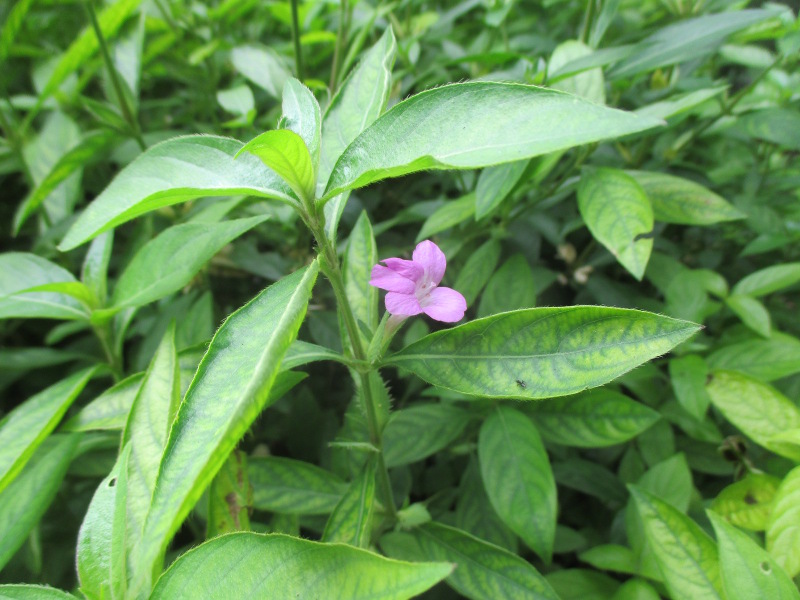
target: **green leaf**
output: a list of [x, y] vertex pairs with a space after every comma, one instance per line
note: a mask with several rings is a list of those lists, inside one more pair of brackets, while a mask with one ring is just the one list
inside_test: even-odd
[[613, 544], [604, 544], [589, 549], [579, 554], [578, 557], [581, 561], [586, 563], [601, 571], [612, 571], [634, 575], [638, 573], [636, 557], [633, 551], [629, 547]]
[[[391, 91], [393, 66], [397, 49], [397, 43], [390, 25], [385, 30], [378, 42], [366, 52], [362, 60], [342, 84], [326, 109], [322, 125], [322, 135], [317, 193], [321, 195], [337, 161], [346, 148], [363, 130], [371, 125], [385, 109]], [[345, 193], [330, 200], [325, 206], [326, 235], [334, 241], [339, 221], [349, 194]]]
[[627, 499], [627, 491], [615, 474], [601, 464], [579, 458], [569, 458], [553, 463], [553, 470], [554, 478], [559, 485], [596, 497], [608, 505], [615, 506], [624, 505]]
[[[605, 85], [602, 68], [593, 68], [568, 77], [562, 78], [551, 85], [555, 89], [565, 91], [599, 104], [605, 104]], [[548, 72], [555, 73], [563, 66], [573, 61], [593, 53], [592, 48], [577, 40], [566, 40], [555, 48], [548, 64]]]
[[232, 241], [268, 218], [266, 215], [217, 223], [188, 223], [172, 226], [150, 241], [139, 250], [120, 276], [113, 293], [112, 302], [114, 309], [148, 304], [183, 288], [194, 276], [219, 250]]
[[681, 115], [701, 105], [708, 100], [717, 96], [729, 89], [727, 85], [720, 85], [720, 86], [696, 90], [672, 95], [663, 100], [648, 104], [633, 111], [640, 115], [649, 116], [654, 118], [667, 119]]
[[0, 319], [9, 318], [47, 318], [71, 320], [88, 318], [88, 311], [72, 296], [62, 293], [55, 293], [40, 291], [28, 293], [23, 291], [54, 284], [72, 284], [77, 282], [73, 275], [61, 267], [34, 254], [18, 252], [0, 254]]
[[800, 144], [793, 133], [800, 125], [800, 116], [793, 110], [774, 107], [764, 109], [751, 112], [739, 118], [736, 124], [736, 128], [755, 138], [762, 139], [795, 151], [800, 150]]
[[639, 281], [643, 277], [654, 241], [650, 235], [653, 230], [653, 211], [647, 196], [637, 181], [620, 170], [605, 168], [588, 170], [583, 173], [578, 190], [578, 204], [582, 218], [594, 237], [613, 254], [618, 261]]
[[0, 31], [0, 61], [4, 62], [12, 47], [16, 36], [22, 28], [27, 14], [34, 0], [17, 0], [13, 7], [8, 12], [5, 20]]
[[800, 281], [800, 262], [776, 265], [759, 270], [744, 277], [732, 288], [732, 295], [745, 295], [753, 297], [759, 297], [767, 295], [794, 285]]
[[711, 369], [739, 371], [765, 381], [771, 381], [789, 376], [800, 372], [800, 340], [792, 336], [774, 330], [769, 339], [755, 338], [721, 347], [711, 353], [706, 359]]
[[451, 404], [419, 404], [393, 412], [383, 432], [383, 443], [385, 463], [389, 468], [417, 462], [444, 449], [460, 436], [469, 421], [470, 413]]
[[706, 511], [714, 528], [718, 542], [722, 581], [728, 600], [746, 600], [754, 598], [768, 598], [772, 600], [800, 600], [800, 592], [778, 562], [749, 537], [711, 511]]
[[118, 133], [109, 131], [100, 131], [87, 134], [78, 144], [70, 149], [60, 157], [45, 177], [28, 195], [20, 205], [14, 217], [13, 228], [14, 235], [18, 233], [25, 222], [42, 204], [55, 189], [72, 174], [83, 167], [98, 154], [108, 150], [113, 143], [118, 139]]
[[316, 177], [320, 156], [321, 132], [321, 118], [319, 104], [310, 90], [295, 78], [289, 78], [283, 88], [282, 117], [280, 124], [281, 129], [288, 129], [300, 136], [308, 150], [313, 168], [314, 186], [311, 190], [310, 199], [315, 198]]
[[692, 474], [684, 454], [679, 452], [655, 464], [642, 475], [637, 483], [637, 487], [643, 491], [649, 493], [682, 512], [687, 513], [693, 491]]
[[694, 225], [707, 225], [744, 218], [746, 215], [730, 204], [723, 198], [691, 180], [663, 173], [639, 171], [626, 171], [627, 174], [634, 178], [644, 191], [651, 203], [655, 219], [661, 222]]
[[219, 535], [236, 531], [250, 531], [249, 513], [253, 505], [253, 492], [248, 476], [247, 456], [240, 450], [234, 450], [228, 457], [223, 466], [211, 482], [209, 489], [209, 500], [206, 538], [210, 539]]
[[481, 477], [479, 464], [476, 456], [472, 455], [459, 484], [454, 525], [476, 537], [516, 554], [518, 547], [518, 537], [503, 522], [496, 513], [487, 495]]
[[704, 419], [710, 400], [705, 386], [709, 371], [706, 362], [700, 357], [696, 355], [686, 355], [669, 360], [669, 369], [670, 379], [676, 398], [681, 406], [699, 421]]
[[328, 514], [336, 507], [347, 487], [344, 481], [332, 473], [307, 462], [281, 457], [258, 457], [249, 459], [248, 474], [253, 490], [253, 505], [256, 509], [289, 514]]
[[113, 386], [83, 407], [80, 412], [71, 418], [62, 426], [61, 430], [76, 432], [98, 430], [123, 430], [125, 426], [131, 407], [144, 377], [144, 373], [137, 373], [126, 378]]
[[301, 325], [319, 268], [316, 262], [278, 281], [229, 317], [215, 335], [178, 410], [161, 461], [153, 497], [147, 514], [139, 550], [132, 561], [140, 568], [132, 585], [133, 594], [146, 594], [150, 588], [150, 575], [157, 570], [167, 544], [236, 444], [265, 406], [282, 358]]
[[619, 588], [619, 583], [607, 575], [594, 571], [583, 569], [561, 569], [547, 574], [546, 578], [561, 600], [605, 600], [613, 596]]
[[792, 577], [796, 577], [800, 572], [800, 467], [796, 467], [785, 476], [777, 491], [766, 531], [766, 548], [779, 565]]
[[416, 243], [427, 239], [434, 235], [447, 230], [471, 218], [475, 212], [476, 197], [474, 193], [470, 193], [462, 197], [454, 200], [448, 200], [426, 219], [416, 238]]
[[[488, 82], [472, 82], [448, 85], [425, 91], [395, 105], [355, 139], [340, 157], [327, 184], [324, 198], [328, 199], [346, 190], [362, 187], [379, 180], [429, 169], [471, 169], [520, 160], [605, 139], [631, 134], [657, 126], [660, 122], [591, 103], [562, 92], [519, 84]], [[551, 131], [554, 122], [559, 124], [557, 136]]]
[[344, 254], [342, 268], [346, 295], [353, 314], [357, 321], [364, 323], [372, 332], [378, 327], [378, 290], [369, 284], [372, 268], [378, 261], [378, 252], [373, 229], [366, 211], [362, 211], [350, 234]]
[[640, 579], [630, 579], [620, 586], [611, 599], [612, 600], [660, 600], [661, 597], [652, 585]]
[[428, 523], [411, 532], [417, 543], [419, 558], [455, 563], [457, 567], [447, 579], [447, 583], [462, 595], [474, 600], [494, 600], [502, 598], [524, 598], [532, 600], [558, 600], [558, 596], [538, 571], [529, 563], [518, 556], [475, 537], [461, 530], [438, 523]]
[[57, 493], [77, 447], [79, 435], [61, 436], [53, 435], [43, 443], [22, 472], [9, 486], [0, 493], [0, 570], [4, 567], [28, 537], [29, 534], [42, 517]]
[[312, 362], [324, 360], [331, 360], [340, 362], [344, 362], [344, 357], [340, 354], [327, 348], [299, 340], [295, 340], [287, 351], [281, 364], [281, 369], [286, 370]]
[[245, 194], [258, 197], [275, 199], [296, 205], [283, 181], [273, 172], [265, 168], [257, 157], [246, 155], [233, 160], [243, 145], [235, 139], [203, 135], [177, 137], [153, 146], [125, 167], [81, 215], [68, 232], [59, 247], [63, 251], [68, 251], [84, 243], [93, 237], [150, 211], [200, 197]]
[[339, 598], [343, 600], [402, 600], [411, 598], [430, 588], [449, 574], [453, 567], [446, 563], [410, 563], [391, 560], [364, 550], [338, 544], [325, 544], [277, 534], [234, 533], [207, 542], [181, 556], [161, 577], [150, 599], [155, 600], [182, 598], [202, 598], [209, 600], [256, 597], [265, 593], [274, 598]]
[[629, 57], [619, 62], [611, 71], [610, 76], [617, 79], [649, 71], [661, 67], [697, 59], [712, 53], [731, 34], [777, 15], [774, 10], [740, 10], [702, 16], [684, 20], [661, 28], [637, 44]]
[[771, 318], [768, 311], [761, 302], [749, 296], [737, 295], [733, 295], [725, 298], [725, 303], [741, 320], [745, 325], [763, 337], [769, 338], [771, 334]]
[[431, 384], [464, 393], [491, 397], [529, 399], [569, 395], [610, 381], [652, 358], [662, 355], [698, 331], [697, 325], [641, 311], [603, 307], [576, 306], [557, 308], [537, 308], [506, 313], [480, 319], [428, 335], [384, 360], [385, 364], [398, 366], [409, 370]]
[[20, 584], [16, 585], [0, 585], [0, 597], [4, 599], [13, 600], [76, 600], [76, 597], [65, 592], [50, 587], [26, 584]]
[[480, 246], [467, 260], [456, 279], [454, 288], [461, 292], [469, 306], [473, 303], [494, 272], [502, 250], [500, 243], [495, 239], [490, 239]]
[[690, 598], [694, 600], [719, 600], [724, 597], [720, 573], [717, 548], [713, 540], [695, 523], [676, 509], [656, 497], [633, 486], [629, 486], [634, 501], [643, 523], [648, 542], [664, 579], [667, 589], [673, 598]]
[[128, 548], [133, 548], [138, 544], [155, 486], [161, 459], [180, 396], [180, 371], [175, 344], [175, 322], [172, 320], [150, 362], [131, 406], [122, 436], [122, 445], [130, 443], [131, 449], [127, 496]]
[[113, 232], [107, 232], [94, 239], [90, 245], [83, 262], [81, 273], [81, 279], [89, 292], [90, 298], [90, 306], [105, 307], [107, 300], [107, 290], [108, 268], [112, 253], [113, 243]]
[[331, 514], [326, 524], [321, 541], [330, 543], [339, 542], [358, 547], [367, 547], [370, 543], [373, 510], [375, 506], [375, 481], [377, 461], [373, 458], [369, 458], [361, 471], [351, 483]]
[[527, 260], [522, 254], [518, 253], [510, 258], [496, 271], [491, 276], [481, 297], [478, 312], [479, 317], [520, 309], [532, 308], [536, 303], [536, 294], [537, 286], [533, 273]]
[[567, 397], [526, 405], [525, 410], [532, 415], [543, 437], [548, 440], [562, 445], [588, 448], [609, 446], [627, 441], [645, 431], [660, 418], [659, 414], [641, 403], [636, 402], [621, 393], [605, 389], [598, 389]]
[[96, 372], [96, 368], [90, 368], [81, 371], [62, 380], [33, 396], [19, 405], [5, 416], [0, 423], [0, 494], [9, 485], [20, 472], [39, 446], [56, 427], [67, 410]]
[[732, 524], [749, 530], [760, 531], [765, 530], [772, 510], [776, 493], [781, 481], [773, 476], [761, 473], [748, 473], [744, 478], [725, 487], [712, 502], [711, 509]]
[[478, 179], [475, 192], [475, 217], [478, 221], [493, 212], [508, 196], [521, 179], [529, 164], [530, 160], [522, 160], [489, 167], [483, 170]]
[[126, 445], [109, 475], [102, 481], [96, 490], [85, 515], [78, 535], [76, 563], [81, 590], [89, 598], [123, 599], [127, 582], [126, 565], [126, 501], [130, 445]]
[[481, 472], [487, 494], [498, 515], [532, 549], [546, 562], [550, 562], [552, 555], [557, 515], [556, 486], [549, 460], [536, 428], [526, 416], [512, 408], [498, 407], [483, 424], [480, 430], [478, 448]]
[[281, 129], [266, 132], [249, 141], [237, 153], [234, 158], [238, 158], [244, 153], [249, 153], [254, 155], [283, 179], [302, 202], [310, 202], [314, 200], [315, 186], [315, 178], [313, 162], [309, 150], [304, 141], [297, 133], [288, 129]]
[[237, 46], [231, 50], [231, 61], [235, 69], [251, 82], [265, 91], [273, 98], [280, 98], [286, 82], [290, 77], [287, 67], [283, 63], [282, 59], [270, 48], [264, 48], [256, 46]]
[[756, 443], [776, 453], [800, 462], [800, 449], [793, 444], [773, 441], [772, 438], [787, 430], [800, 428], [800, 408], [773, 387], [747, 375], [731, 371], [714, 371], [707, 387], [712, 402], [729, 421]]

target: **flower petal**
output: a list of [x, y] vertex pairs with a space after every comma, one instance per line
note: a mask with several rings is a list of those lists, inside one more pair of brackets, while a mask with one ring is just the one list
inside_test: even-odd
[[388, 268], [406, 278], [416, 282], [424, 275], [424, 267], [413, 261], [397, 258], [389, 258], [382, 261]]
[[423, 312], [419, 302], [414, 294], [406, 294], [391, 292], [386, 295], [385, 302], [386, 309], [391, 315], [412, 316]]
[[428, 240], [418, 243], [415, 249], [412, 256], [414, 262], [422, 266], [429, 281], [436, 285], [438, 285], [444, 275], [446, 267], [446, 258], [444, 254], [436, 244]]
[[462, 294], [453, 289], [445, 287], [437, 287], [430, 292], [420, 303], [424, 313], [436, 320], [444, 322], [456, 322], [462, 319], [467, 307], [466, 301]]
[[413, 293], [416, 288], [416, 283], [393, 270], [387, 267], [377, 264], [372, 269], [369, 284], [375, 287], [392, 292], [397, 292], [403, 294]]

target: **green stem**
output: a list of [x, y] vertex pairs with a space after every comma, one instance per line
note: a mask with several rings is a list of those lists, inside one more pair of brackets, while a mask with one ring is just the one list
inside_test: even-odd
[[118, 103], [125, 119], [131, 129], [132, 135], [143, 151], [147, 149], [138, 124], [123, 92], [122, 84], [119, 79], [119, 75], [112, 61], [105, 38], [100, 27], [93, 4], [92, 0], [84, 0], [84, 5], [91, 24], [97, 38], [100, 50], [111, 82], [118, 100]]
[[598, 0], [587, 0], [587, 9], [585, 13], [585, 18], [580, 37], [580, 41], [588, 44], [590, 36], [591, 27], [595, 17], [596, 1]]
[[[2, 129], [12, 151], [15, 155], [20, 163], [21, 170], [29, 186], [33, 187], [34, 182], [23, 153], [22, 146], [22, 141], [17, 134], [14, 127], [7, 119], [2, 107], [0, 107], [0, 129]], [[5, 97], [8, 108], [13, 110], [10, 101]], [[6, 93], [3, 93], [4, 98]]]
[[115, 382], [121, 381], [123, 373], [121, 357], [115, 350], [112, 332], [110, 325], [111, 321], [108, 321], [94, 326], [94, 330], [113, 375]]
[[[336, 252], [326, 235], [317, 217], [314, 215], [307, 218], [307, 222], [317, 242], [323, 259], [322, 264], [323, 271], [331, 283], [350, 341], [355, 360], [362, 364], [367, 364], [367, 357], [356, 321], [347, 298], [342, 274]], [[377, 419], [376, 401], [372, 393], [369, 376], [370, 366], [365, 369], [357, 369], [362, 394], [370, 441], [378, 450], [378, 466], [377, 473], [379, 490], [384, 504], [391, 518], [396, 519], [396, 508], [390, 480], [384, 458], [382, 446], [382, 433]]]
[[292, 21], [296, 71], [298, 79], [302, 82], [304, 78], [301, 43], [300, 38], [300, 31], [298, 11], [298, 0], [291, 0]]
[[329, 84], [331, 95], [335, 94], [338, 87], [339, 69], [342, 55], [346, 41], [347, 31], [346, 33], [347, 7], [346, 7], [348, 0], [340, 0], [339, 20], [339, 24], [334, 52], [331, 76]]

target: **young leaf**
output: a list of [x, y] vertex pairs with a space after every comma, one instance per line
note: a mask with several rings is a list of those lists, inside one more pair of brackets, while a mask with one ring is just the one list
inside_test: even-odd
[[789, 429], [800, 428], [800, 408], [773, 387], [744, 374], [731, 371], [715, 371], [706, 387], [712, 402], [733, 425], [758, 444], [778, 454], [800, 462], [800, 449], [793, 444], [771, 441], [775, 436]]
[[187, 223], [170, 227], [139, 250], [120, 276], [112, 296], [112, 306], [116, 309], [147, 304], [183, 288], [202, 267], [223, 247], [269, 217], [260, 216], [218, 223]]
[[69, 284], [78, 283], [73, 275], [61, 267], [34, 254], [18, 252], [0, 254], [0, 319], [9, 318], [46, 318], [71, 320], [76, 319], [87, 319], [89, 315], [86, 309], [73, 297], [64, 293], [38, 292], [21, 292], [31, 289], [53, 284]]
[[371, 276], [371, 269], [378, 261], [377, 246], [372, 226], [366, 211], [362, 211], [350, 234], [344, 254], [342, 268], [346, 294], [352, 311], [357, 321], [362, 321], [372, 332], [378, 327], [378, 289], [368, 284]]
[[254, 156], [246, 155], [233, 160], [243, 145], [235, 139], [203, 135], [176, 137], [151, 147], [123, 169], [109, 185], [87, 208], [69, 230], [59, 246], [62, 251], [71, 250], [99, 234], [153, 210], [200, 197], [242, 194], [280, 200], [294, 206], [297, 202], [289, 194], [289, 189], [276, 173], [268, 169]]
[[558, 308], [539, 308], [510, 312], [484, 318], [428, 335], [385, 359], [383, 363], [407, 369], [434, 385], [464, 393], [490, 397], [532, 399], [567, 395], [604, 384], [655, 357], [664, 354], [699, 330], [694, 324], [636, 310], [591, 306]]
[[604, 389], [597, 389], [576, 395], [528, 405], [524, 409], [533, 416], [543, 437], [558, 444], [587, 448], [608, 446], [624, 442], [643, 432], [656, 422], [660, 417], [658, 413], [618, 392]]
[[557, 515], [556, 486], [549, 460], [536, 428], [524, 414], [507, 407], [498, 407], [483, 424], [480, 431], [478, 449], [481, 471], [487, 495], [500, 518], [516, 533], [546, 562], [550, 562], [552, 555]]
[[127, 580], [126, 567], [126, 513], [125, 509], [127, 492], [128, 462], [130, 455], [130, 445], [126, 445], [109, 475], [100, 483], [89, 505], [78, 535], [76, 564], [81, 590], [88, 598], [98, 598], [123, 599]]
[[57, 493], [77, 447], [79, 435], [62, 436], [54, 435], [43, 443], [22, 472], [7, 488], [0, 493], [0, 570], [4, 567], [28, 537], [30, 532], [42, 517]]
[[745, 295], [753, 297], [759, 297], [767, 295], [794, 285], [800, 281], [800, 263], [787, 263], [776, 265], [759, 270], [744, 277], [732, 288], [732, 295]]
[[[316, 175], [320, 157], [321, 129], [321, 118], [319, 104], [310, 90], [295, 78], [289, 78], [283, 88], [283, 99], [282, 106], [283, 114], [280, 125], [281, 129], [288, 129], [297, 134], [304, 142], [310, 156], [314, 174], [315, 185], [316, 187]], [[313, 198], [316, 190], [312, 188], [310, 197]]]
[[[471, 169], [520, 160], [584, 144], [634, 133], [660, 125], [659, 121], [603, 107], [562, 92], [519, 84], [488, 82], [471, 82], [448, 85], [425, 91], [395, 105], [355, 139], [342, 154], [332, 172], [323, 199], [329, 199], [346, 190], [362, 187], [379, 180], [429, 169]], [[554, 134], [552, 123], [559, 124]]]
[[744, 218], [746, 215], [731, 205], [726, 200], [702, 186], [690, 180], [662, 173], [639, 171], [626, 171], [627, 174], [634, 178], [644, 191], [651, 203], [655, 219], [661, 222], [694, 225], [707, 225]]
[[289, 514], [329, 514], [342, 498], [347, 485], [337, 476], [308, 462], [279, 457], [250, 458], [248, 465], [248, 474], [253, 490], [253, 505], [256, 509]]
[[375, 504], [375, 481], [377, 461], [373, 458], [369, 458], [361, 471], [351, 483], [331, 514], [326, 524], [321, 541], [330, 543], [339, 542], [358, 547], [367, 547], [370, 542], [373, 509]]
[[155, 488], [144, 526], [141, 543], [133, 562], [139, 569], [132, 583], [132, 594], [149, 593], [151, 575], [158, 566], [167, 544], [235, 445], [264, 407], [284, 353], [295, 337], [304, 317], [319, 266], [317, 261], [275, 283], [229, 317], [215, 335], [178, 410], [161, 461]]
[[711, 509], [732, 524], [749, 530], [762, 531], [766, 529], [768, 520], [773, 506], [776, 493], [781, 481], [773, 476], [761, 473], [749, 473], [742, 479], [724, 488], [712, 502]]
[[695, 523], [676, 509], [656, 497], [633, 486], [629, 486], [633, 498], [644, 527], [649, 544], [664, 579], [667, 588], [673, 598], [691, 598], [695, 600], [718, 600], [725, 598], [720, 575], [717, 547], [713, 540]]
[[622, 171], [608, 168], [587, 170], [582, 174], [578, 194], [578, 204], [582, 218], [594, 237], [610, 251], [615, 257], [637, 280], [642, 280], [654, 241], [650, 235], [653, 230], [653, 211], [647, 196], [635, 180]]
[[796, 467], [785, 476], [777, 491], [766, 531], [766, 548], [779, 565], [792, 577], [796, 577], [800, 572], [800, 467]]
[[315, 186], [315, 172], [311, 155], [303, 139], [296, 133], [288, 129], [281, 129], [266, 132], [249, 141], [237, 153], [234, 158], [238, 158], [244, 153], [249, 153], [257, 157], [284, 180], [302, 202], [310, 202], [314, 200]]
[[800, 592], [777, 561], [749, 537], [711, 511], [706, 512], [714, 528], [718, 542], [722, 581], [728, 600], [745, 600], [753, 598], [768, 598], [772, 600], [800, 600]]
[[96, 368], [90, 368], [69, 376], [35, 395], [19, 405], [4, 417], [0, 423], [0, 494], [19, 473], [39, 446], [55, 428], [69, 407], [96, 372]]
[[228, 600], [232, 598], [252, 598], [266, 593], [273, 598], [325, 598], [333, 596], [345, 600], [406, 600], [418, 595], [449, 575], [453, 567], [446, 563], [410, 563], [397, 561], [363, 550], [340, 544], [325, 544], [277, 534], [234, 533], [211, 540], [182, 555], [160, 578], [150, 600], [164, 600], [178, 598], [203, 598], [207, 600]]
[[392, 467], [404, 465], [419, 461], [444, 449], [462, 433], [469, 420], [469, 413], [455, 406], [447, 404], [419, 404], [393, 412], [383, 432], [383, 443], [386, 467]]

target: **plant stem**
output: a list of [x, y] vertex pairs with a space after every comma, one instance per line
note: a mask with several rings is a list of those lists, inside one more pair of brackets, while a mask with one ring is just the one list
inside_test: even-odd
[[119, 75], [112, 61], [105, 38], [100, 27], [93, 4], [92, 0], [84, 0], [84, 5], [91, 24], [97, 38], [100, 50], [111, 82], [118, 100], [118, 103], [125, 119], [131, 129], [132, 135], [143, 151], [147, 149], [138, 124], [123, 92], [122, 84], [119, 79]]
[[298, 4], [299, 0], [291, 0], [292, 21], [295, 56], [295, 60], [297, 79], [302, 82], [304, 79], [304, 75], [302, 57], [298, 11]]
[[347, 11], [346, 7], [348, 0], [340, 0], [339, 23], [334, 53], [331, 76], [329, 84], [330, 92], [332, 96], [336, 93], [338, 86], [339, 69], [341, 58], [343, 52], [347, 34], [346, 29]]
[[99, 341], [113, 375], [115, 382], [121, 381], [123, 375], [121, 358], [114, 348], [112, 332], [110, 326], [111, 320], [93, 327]]
[[[343, 278], [336, 251], [325, 234], [324, 229], [315, 215], [307, 218], [307, 222], [318, 244], [322, 258], [322, 269], [331, 284], [349, 337], [354, 358], [361, 364], [367, 364], [367, 357], [356, 321], [347, 298]], [[378, 449], [378, 465], [377, 474], [379, 491], [387, 511], [392, 519], [396, 519], [396, 508], [390, 480], [384, 458], [382, 446], [382, 432], [377, 418], [376, 403], [370, 383], [369, 374], [372, 366], [356, 369], [364, 402], [364, 410], [371, 444]]]

